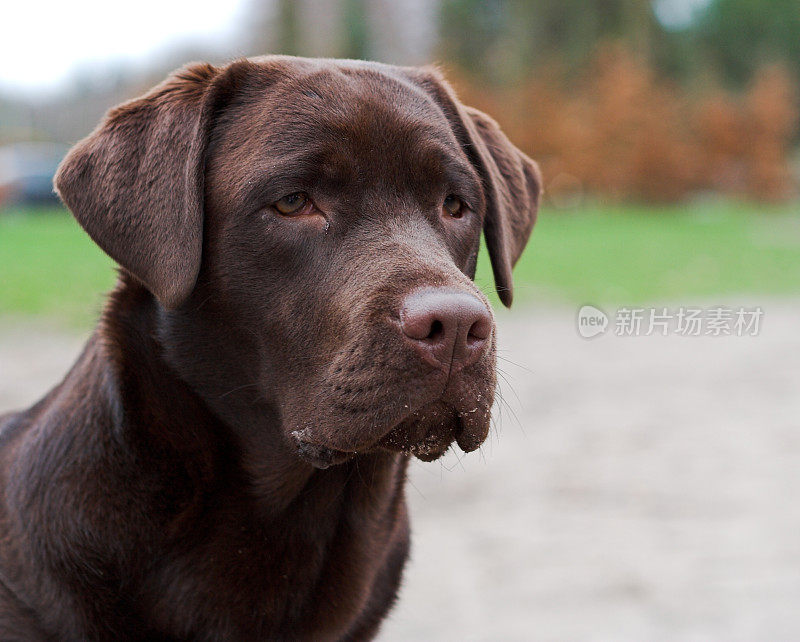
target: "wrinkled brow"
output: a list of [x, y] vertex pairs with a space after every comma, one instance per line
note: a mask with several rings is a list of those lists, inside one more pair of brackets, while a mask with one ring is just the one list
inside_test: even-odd
[[463, 199], [474, 209], [479, 209], [483, 204], [483, 193], [481, 181], [476, 170], [463, 153], [457, 146], [448, 142], [434, 141], [427, 141], [425, 145], [420, 145], [413, 155], [412, 179], [423, 185], [436, 183]]
[[319, 153], [311, 153], [297, 152], [283, 156], [279, 159], [266, 161], [263, 165], [251, 168], [248, 175], [238, 187], [235, 197], [246, 209], [258, 209], [292, 192], [299, 191], [308, 191], [319, 181], [320, 167], [323, 161]]
[[372, 179], [384, 183], [388, 180], [400, 181], [422, 198], [443, 196], [435, 192], [445, 189], [464, 199], [471, 208], [478, 209], [484, 204], [480, 180], [472, 165], [445, 147], [426, 145], [405, 156], [405, 169], [401, 172], [382, 171], [380, 167], [370, 166], [366, 160], [350, 155], [342, 150], [330, 151], [295, 151], [273, 159], [265, 160], [264, 164], [250, 171], [248, 176], [239, 187], [236, 197], [246, 210], [257, 210], [294, 191], [313, 191], [318, 188], [329, 191], [367, 187]]

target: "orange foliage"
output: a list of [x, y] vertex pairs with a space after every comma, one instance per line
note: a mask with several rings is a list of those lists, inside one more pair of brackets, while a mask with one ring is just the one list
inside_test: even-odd
[[797, 122], [793, 88], [789, 74], [779, 65], [763, 68], [756, 78], [746, 98], [745, 111], [748, 121], [746, 130], [749, 135], [749, 154], [748, 191], [755, 196], [766, 199], [776, 199], [788, 197], [791, 192], [791, 174], [787, 165], [786, 158], [789, 148], [789, 142], [794, 133]]
[[504, 128], [512, 141], [540, 162], [546, 181], [546, 193], [556, 204], [569, 202], [587, 192], [613, 200], [677, 201], [694, 192], [710, 190], [768, 200], [787, 198], [796, 193], [789, 166], [790, 147], [798, 120], [798, 109], [789, 75], [779, 66], [765, 67], [757, 74], [747, 94], [741, 97], [717, 90], [697, 99], [679, 86], [659, 78], [647, 64], [619, 45], [606, 45], [599, 50], [590, 69], [580, 81], [568, 83], [556, 65], [543, 68], [527, 82], [510, 89], [486, 89], [463, 77], [456, 77], [454, 82], [463, 100], [493, 115]]

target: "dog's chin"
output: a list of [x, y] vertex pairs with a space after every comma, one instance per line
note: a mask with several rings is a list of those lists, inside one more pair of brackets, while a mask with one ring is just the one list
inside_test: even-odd
[[441, 402], [436, 402], [412, 413], [391, 430], [378, 442], [377, 447], [390, 451], [403, 453], [414, 456], [424, 461], [434, 461], [443, 455], [451, 446], [464, 429], [458, 412]]
[[433, 461], [444, 455], [455, 442], [464, 453], [474, 451], [482, 444], [488, 434], [490, 417], [490, 406], [481, 406], [465, 411], [459, 411], [440, 400], [411, 413], [390, 429], [376, 442], [354, 451], [343, 451], [315, 441], [304, 431], [293, 431], [291, 435], [300, 458], [316, 468], [323, 469], [342, 463], [358, 455], [381, 451], [406, 454], [427, 462]]

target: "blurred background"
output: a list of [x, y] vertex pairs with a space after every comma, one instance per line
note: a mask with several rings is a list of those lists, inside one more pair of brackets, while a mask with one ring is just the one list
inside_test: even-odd
[[[800, 640], [800, 291], [800, 2], [796, 0], [402, 0], [141, 0], [136, 4], [31, 0], [4, 6], [0, 77], [0, 412], [35, 401], [64, 374], [92, 327], [114, 278], [113, 265], [87, 238], [52, 193], [52, 174], [68, 147], [90, 132], [108, 108], [145, 90], [191, 59], [221, 62], [240, 56], [270, 53], [365, 58], [400, 64], [439, 64], [464, 101], [493, 115], [514, 142], [542, 165], [546, 196], [529, 248], [516, 268], [515, 311], [498, 310], [502, 390], [490, 441], [476, 454], [429, 465], [414, 463], [408, 492], [414, 524], [414, 552], [398, 607], [382, 631], [384, 640]], [[757, 336], [617, 335], [613, 330], [616, 309], [756, 307], [764, 313]], [[576, 313], [582, 304], [597, 306], [611, 318], [609, 331], [588, 342], [576, 330]], [[491, 274], [484, 256], [476, 281], [492, 294]]]

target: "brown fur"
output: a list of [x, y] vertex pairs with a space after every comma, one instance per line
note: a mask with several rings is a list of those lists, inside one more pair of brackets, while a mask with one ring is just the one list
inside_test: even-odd
[[[477, 357], [459, 369], [438, 369], [421, 359], [399, 329], [401, 306], [410, 292], [432, 287], [487, 301], [471, 281], [483, 227], [503, 302], [511, 303], [511, 269], [531, 233], [541, 183], [536, 165], [512, 146], [489, 117], [461, 105], [436, 71], [357, 62], [269, 57], [238, 61], [221, 68], [197, 64], [179, 71], [146, 95], [112, 110], [102, 124], [68, 154], [55, 180], [60, 195], [92, 238], [121, 265], [120, 280], [90, 341], [65, 380], [35, 406], [0, 420], [0, 640], [359, 640], [372, 638], [395, 598], [410, 542], [404, 483], [408, 455], [436, 459], [455, 441], [465, 450], [477, 449], [487, 434], [495, 383], [494, 330]], [[271, 204], [297, 190], [309, 193], [318, 210], [306, 217], [281, 216]], [[443, 217], [442, 200], [452, 192], [469, 204], [461, 219]]]

